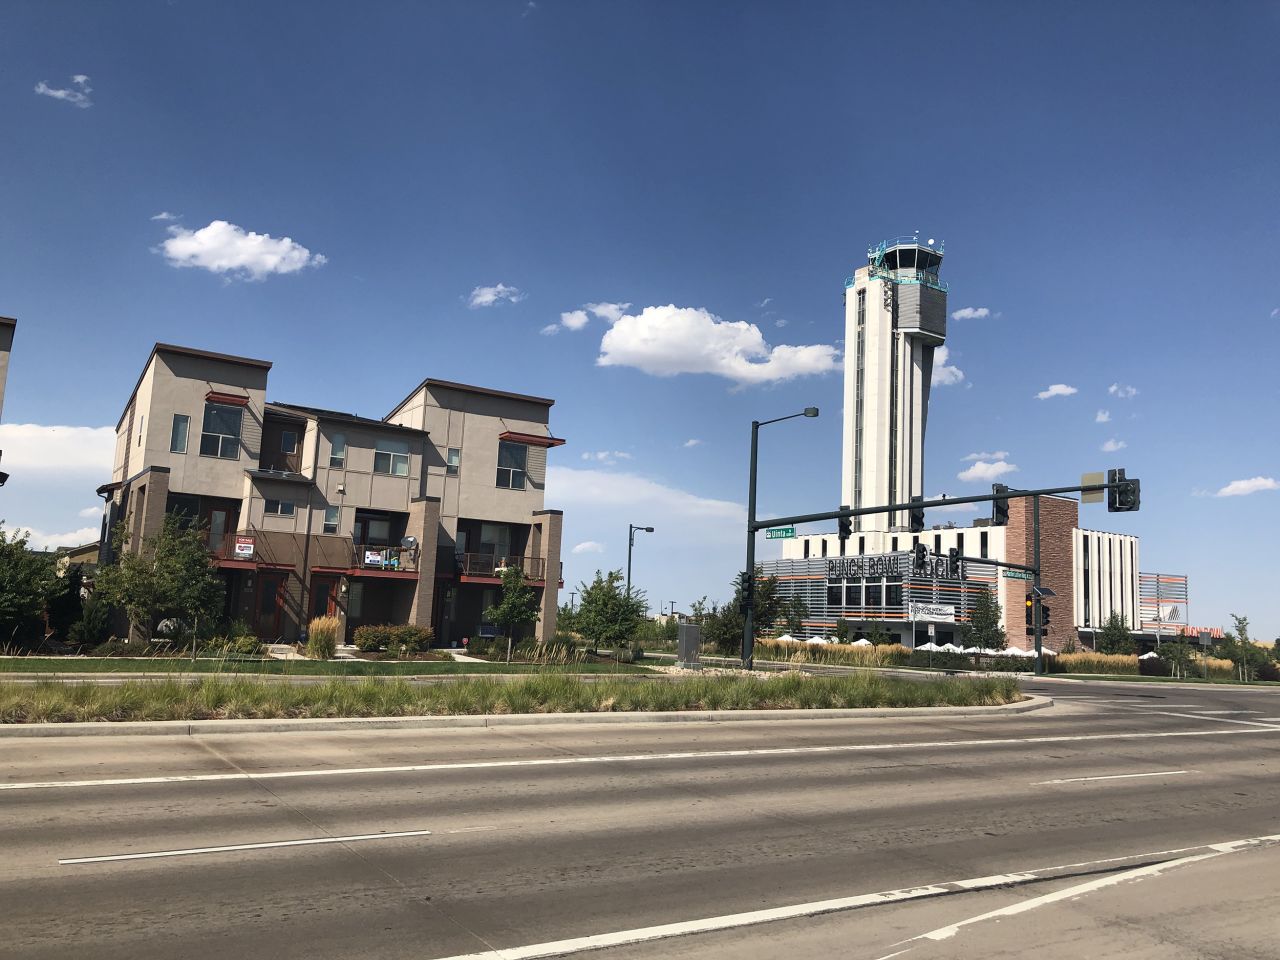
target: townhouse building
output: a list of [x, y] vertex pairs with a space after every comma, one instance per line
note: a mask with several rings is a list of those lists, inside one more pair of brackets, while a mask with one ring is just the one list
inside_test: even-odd
[[519, 566], [540, 599], [539, 640], [554, 637], [560, 574], [561, 511], [544, 509], [546, 451], [565, 442], [549, 434], [550, 399], [427, 378], [384, 419], [266, 399], [271, 362], [158, 343], [152, 351], [118, 422], [113, 478], [98, 491], [105, 501], [100, 562], [114, 560], [113, 531], [123, 523], [126, 550], [139, 550], [168, 514], [178, 514], [202, 528], [225, 588], [225, 618], [246, 621], [261, 639], [296, 640], [312, 616], [338, 616], [346, 638], [361, 624], [406, 623], [432, 627], [440, 643], [491, 632], [482, 612], [496, 601], [504, 567]]

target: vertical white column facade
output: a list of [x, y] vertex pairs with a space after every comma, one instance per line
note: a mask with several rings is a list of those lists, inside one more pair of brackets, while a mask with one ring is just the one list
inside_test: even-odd
[[[914, 243], [882, 245], [871, 253], [871, 264], [858, 270], [846, 284], [845, 311], [845, 374], [841, 503], [857, 508], [904, 502], [924, 493], [924, 443], [934, 348], [945, 341], [945, 292], [935, 274], [942, 255], [937, 251], [921, 249]], [[879, 514], [854, 519], [854, 531], [886, 531], [909, 524], [903, 514]]]

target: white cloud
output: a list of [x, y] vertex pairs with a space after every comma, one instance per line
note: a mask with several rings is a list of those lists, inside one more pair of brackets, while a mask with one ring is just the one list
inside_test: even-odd
[[249, 231], [223, 220], [214, 220], [205, 227], [194, 231], [178, 226], [168, 227], [170, 236], [160, 247], [169, 264], [176, 268], [197, 267], [213, 273], [259, 281], [272, 274], [290, 274], [311, 266], [321, 266], [328, 261], [324, 255], [315, 253], [288, 237], [277, 238]]
[[63, 533], [50, 533], [23, 526], [13, 527], [15, 533], [20, 530], [28, 534], [28, 548], [43, 550], [50, 550], [60, 547], [72, 547], [98, 541], [101, 533], [100, 528], [96, 526], [80, 528]]
[[587, 540], [579, 543], [572, 547], [571, 553], [575, 555], [579, 555], [587, 553], [604, 553], [604, 545], [598, 542]]
[[1280, 489], [1280, 483], [1273, 478], [1260, 476], [1248, 479], [1235, 480], [1218, 490], [1214, 496], [1218, 497], [1243, 496], [1263, 491]]
[[958, 479], [964, 482], [988, 482], [996, 480], [1001, 476], [1018, 470], [1018, 467], [1003, 460], [992, 461], [977, 461], [957, 475]]
[[703, 444], [703, 440], [695, 438], [690, 438], [684, 442], [683, 447], [686, 448], [692, 448]]
[[103, 513], [103, 508], [100, 504], [99, 506], [93, 506], [82, 509], [78, 512], [78, 517], [83, 518], [94, 518], [101, 517]]
[[581, 454], [583, 460], [602, 464], [608, 466], [614, 465], [620, 460], [633, 460], [632, 454], [622, 451], [606, 451], [588, 451]]
[[958, 384], [965, 379], [965, 375], [957, 366], [948, 365], [949, 355], [949, 348], [941, 346], [936, 348], [934, 355], [934, 362], [931, 379], [931, 385], [945, 386]]
[[1108, 393], [1122, 399], [1130, 399], [1138, 394], [1138, 389], [1132, 386], [1113, 383], [1108, 387]]
[[991, 315], [990, 309], [986, 307], [965, 307], [952, 312], [951, 315], [951, 320], [985, 319]]
[[181, 215], [172, 213], [168, 211], [162, 211], [148, 218], [152, 221], [174, 221], [180, 219]]
[[1127, 442], [1122, 440], [1111, 438], [1101, 445], [1101, 452], [1116, 452], [1127, 447]]
[[541, 328], [540, 334], [546, 336], [552, 336], [557, 334], [561, 328], [558, 323], [552, 323]]
[[978, 452], [969, 454], [962, 458], [962, 461], [970, 462], [984, 460], [993, 461], [1004, 460], [1008, 458], [1010, 454], [1006, 451], [997, 451], [993, 452]]
[[1058, 396], [1069, 396], [1077, 393], [1079, 389], [1068, 385], [1059, 383], [1050, 385], [1048, 388], [1036, 394], [1036, 398], [1042, 400]]
[[1280, 319], [1280, 306], [1271, 311], [1270, 315], [1271, 319]]
[[1107, 423], [1111, 421], [1111, 415], [1109, 411], [1104, 409], [1099, 409], [1095, 417], [1095, 423]]
[[93, 105], [89, 95], [93, 91], [89, 84], [89, 76], [79, 74], [71, 77], [71, 86], [66, 88], [51, 88], [46, 82], [41, 81], [35, 86], [34, 90], [37, 94], [70, 103], [85, 110]]
[[759, 308], [765, 308], [773, 301], [774, 297], [765, 297], [759, 302], [755, 305]]
[[546, 487], [548, 500], [582, 508], [606, 508], [613, 523], [617, 508], [624, 507], [640, 519], [636, 521], [653, 526], [671, 537], [676, 529], [669, 526], [664, 532], [659, 524], [659, 520], [677, 524], [680, 520], [703, 521], [723, 525], [736, 540], [746, 516], [745, 506], [729, 501], [703, 497], [635, 474], [552, 466], [548, 470]]
[[607, 320], [611, 325], [615, 323], [624, 315], [626, 310], [632, 305], [628, 302], [622, 303], [600, 302], [584, 304], [585, 309], [598, 318]]
[[14, 423], [0, 425], [0, 448], [3, 452], [3, 466], [10, 474], [16, 471], [61, 473], [80, 472], [101, 476], [100, 483], [109, 479], [114, 460], [116, 433], [113, 427], [87, 427]]
[[[949, 512], [953, 513], [970, 512], [975, 512], [982, 508], [983, 504], [970, 504], [956, 504], [930, 508], [928, 512]], [[937, 494], [924, 498], [930, 500], [944, 498], [949, 494]]]
[[779, 318], [775, 320], [775, 327], [780, 328], [784, 328], [789, 325], [789, 320], [785, 318]]
[[580, 309], [561, 313], [560, 325], [564, 328], [569, 330], [576, 331], [582, 329], [589, 321], [589, 316], [585, 310]]
[[704, 309], [670, 306], [648, 306], [638, 315], [625, 315], [602, 337], [598, 366], [628, 366], [656, 376], [705, 373], [724, 377], [740, 385], [776, 382], [833, 371], [840, 367], [837, 348], [828, 345], [770, 346], [756, 325], [742, 321], [728, 322]]
[[468, 298], [468, 306], [473, 309], [493, 306], [503, 301], [518, 303], [526, 298], [527, 294], [516, 287], [500, 283], [493, 286], [477, 286], [471, 292]]

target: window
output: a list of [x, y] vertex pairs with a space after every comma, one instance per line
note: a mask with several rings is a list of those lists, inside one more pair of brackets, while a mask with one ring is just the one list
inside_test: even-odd
[[326, 534], [334, 534], [338, 533], [340, 510], [339, 506], [326, 506], [323, 524], [323, 532]]
[[984, 531], [980, 533], [980, 556], [983, 558], [988, 558], [989, 554], [988, 537], [988, 532]]
[[891, 540], [891, 552], [898, 552], [898, 538], [894, 536]]
[[880, 582], [867, 582], [865, 589], [865, 606], [869, 608], [879, 608], [882, 604], [882, 586]]
[[345, 469], [346, 447], [345, 434], [337, 433], [331, 437], [331, 449], [329, 459], [329, 467], [333, 469]]
[[375, 445], [374, 472], [400, 477], [407, 477], [409, 473], [409, 445], [407, 440], [379, 439]]
[[172, 424], [170, 452], [174, 453], [185, 454], [187, 450], [190, 416], [175, 413]]
[[893, 608], [901, 608], [903, 601], [903, 589], [901, 583], [889, 583], [886, 587], [886, 607]]
[[140, 448], [143, 442], [145, 421], [145, 415], [139, 418], [139, 427], [137, 444]]
[[362, 617], [364, 584], [357, 580], [349, 582], [348, 592], [347, 613], [349, 619], [358, 619]]
[[803, 542], [803, 557], [807, 560], [810, 556], [810, 542], [807, 538]]
[[242, 412], [242, 407], [215, 403], [206, 403], [204, 414], [200, 451], [200, 455], [234, 460], [239, 458]]
[[525, 489], [527, 457], [528, 449], [526, 445], [500, 441], [499, 446], [496, 484], [498, 488], [521, 490]]
[[281, 435], [281, 452], [288, 455], [296, 453], [298, 444], [298, 432], [290, 430], [284, 430]]
[[865, 551], [865, 537], [860, 536], [858, 539], [858, 554], [863, 555]]
[[827, 593], [827, 602], [828, 606], [843, 606], [842, 586], [838, 584], [828, 584]]
[[957, 534], [957, 550], [960, 555], [964, 555], [964, 533]]
[[942, 551], [941, 540], [942, 539], [940, 534], [935, 534], [934, 541], [934, 546], [933, 553], [936, 555], [941, 555]]
[[291, 517], [295, 515], [295, 506], [293, 502], [267, 498], [265, 501], [264, 512], [268, 515]]
[[446, 471], [446, 476], [455, 477], [459, 476], [460, 466], [460, 449], [456, 448], [449, 448], [447, 452]]
[[828, 554], [828, 543], [824, 536], [821, 542], [821, 556], [825, 558]]

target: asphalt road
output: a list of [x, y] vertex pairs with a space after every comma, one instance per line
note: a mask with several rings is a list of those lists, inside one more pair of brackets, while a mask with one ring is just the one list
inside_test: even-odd
[[1280, 709], [1280, 690], [1039, 681], [1027, 686], [1058, 698], [1053, 709], [1006, 717], [581, 726], [187, 737], [0, 739], [0, 956], [19, 958], [482, 958], [498, 960], [596, 952], [600, 958], [997, 958], [1270, 958], [1279, 956], [1274, 892], [1280, 869]]

